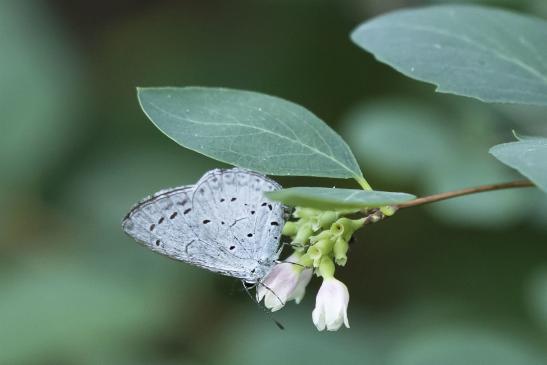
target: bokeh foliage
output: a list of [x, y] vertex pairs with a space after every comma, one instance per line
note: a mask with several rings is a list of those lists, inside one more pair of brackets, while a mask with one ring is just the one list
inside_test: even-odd
[[[144, 250], [122, 234], [119, 221], [134, 202], [161, 188], [192, 183], [207, 170], [220, 164], [181, 148], [158, 132], [140, 111], [134, 90], [136, 86], [191, 85], [222, 86], [264, 92], [303, 104], [346, 138], [371, 184], [377, 189], [425, 194], [471, 185], [512, 179], [519, 176], [486, 153], [492, 145], [512, 141], [512, 128], [525, 135], [546, 135], [544, 109], [485, 104], [434, 93], [432, 88], [401, 76], [357, 48], [348, 38], [350, 30], [362, 20], [395, 8], [395, 2], [366, 1], [200, 1], [174, 2], [164, 1], [46, 2], [5, 0], [0, 5], [2, 98], [1, 168], [0, 279], [0, 364], [93, 364], [278, 363], [280, 354], [297, 361], [367, 361], [374, 364], [479, 363], [537, 364], [544, 358], [547, 341], [547, 258], [547, 205], [543, 196], [530, 190], [492, 193], [399, 213], [395, 218], [362, 230], [351, 248], [348, 266], [340, 272], [351, 291], [350, 311], [351, 329], [328, 337], [315, 331], [311, 322], [312, 296], [308, 296], [299, 307], [289, 306], [277, 315], [288, 329], [280, 332], [241, 290], [239, 283], [178, 263]], [[545, 1], [489, 0], [482, 3], [501, 5], [546, 18]], [[278, 178], [284, 186], [310, 185], [309, 178]], [[348, 181], [321, 179], [323, 186], [356, 187]], [[397, 7], [417, 3], [398, 1]]]

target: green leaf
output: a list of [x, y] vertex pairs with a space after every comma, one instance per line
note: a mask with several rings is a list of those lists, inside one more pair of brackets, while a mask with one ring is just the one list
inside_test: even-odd
[[358, 209], [367, 207], [372, 208], [398, 204], [417, 198], [413, 195], [405, 193], [376, 191], [368, 191], [352, 189], [322, 188], [310, 187], [295, 187], [267, 193], [265, 194], [270, 198], [290, 206], [298, 206], [322, 209]]
[[495, 157], [503, 163], [515, 169], [535, 183], [539, 188], [547, 192], [547, 138], [535, 137], [521, 137], [519, 141], [497, 145], [491, 148], [489, 152]]
[[322, 121], [306, 109], [291, 102], [275, 97], [254, 92], [217, 88], [191, 87], [183, 88], [146, 88], [138, 90], [138, 96], [143, 110], [154, 124], [171, 139], [183, 146], [220, 161], [272, 175], [295, 175], [362, 179], [362, 174], [352, 153], [342, 138]]
[[410, 10], [396, 11], [363, 23], [352, 33], [351, 38], [357, 45], [370, 52], [377, 58], [409, 77], [437, 85], [437, 91], [476, 98], [486, 102], [499, 102], [547, 105], [547, 49], [544, 45], [547, 38], [547, 21], [492, 8], [473, 6], [446, 5]]

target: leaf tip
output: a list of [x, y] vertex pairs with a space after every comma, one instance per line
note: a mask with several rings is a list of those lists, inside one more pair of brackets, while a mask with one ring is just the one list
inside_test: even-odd
[[499, 148], [496, 148], [500, 145], [497, 145], [490, 147], [488, 151], [488, 153], [495, 157], [496, 158], [498, 158], [496, 154], [496, 150]]

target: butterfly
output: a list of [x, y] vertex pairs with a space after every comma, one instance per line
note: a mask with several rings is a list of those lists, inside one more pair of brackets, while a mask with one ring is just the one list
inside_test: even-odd
[[257, 283], [268, 274], [280, 255], [280, 237], [285, 218], [285, 207], [280, 203], [265, 198], [264, 193], [281, 189], [279, 184], [263, 175], [239, 168], [232, 169], [216, 169], [205, 173], [195, 185], [184, 186], [160, 191], [136, 204], [124, 218], [122, 224], [123, 230], [137, 241], [152, 250], [168, 257], [224, 275], [240, 279], [246, 283], [253, 284]]

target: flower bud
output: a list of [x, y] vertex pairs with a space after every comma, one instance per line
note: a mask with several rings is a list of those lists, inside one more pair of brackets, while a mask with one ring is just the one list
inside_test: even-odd
[[340, 266], [345, 266], [345, 265], [347, 261], [347, 252], [349, 248], [348, 242], [346, 241], [341, 237], [339, 237], [336, 241], [333, 247], [334, 259], [336, 264]]
[[312, 261], [313, 267], [319, 267], [320, 261], [321, 261], [322, 253], [320, 249], [314, 245], [310, 247], [309, 247], [307, 251], [307, 253], [308, 257], [313, 260]]
[[393, 215], [396, 213], [397, 209], [397, 207], [391, 206], [387, 205], [389, 206], [384, 206], [380, 208], [380, 210], [384, 215], [388, 217]]
[[325, 230], [321, 232], [318, 235], [312, 236], [309, 238], [311, 244], [315, 244], [317, 242], [323, 239], [331, 239], [332, 237], [333, 236], [331, 231], [329, 230]]
[[338, 213], [334, 211], [323, 211], [318, 217], [318, 222], [321, 227], [321, 228], [326, 228], [330, 226], [339, 217], [339, 213]]
[[315, 218], [321, 211], [314, 209], [310, 208], [296, 207], [293, 216], [297, 218]]
[[310, 269], [313, 265], [313, 260], [310, 256], [308, 253], [301, 255], [297, 263], [302, 266], [308, 268], [306, 267], [310, 267]]
[[320, 263], [318, 268], [320, 276], [322, 276], [324, 279], [333, 278], [335, 270], [335, 266], [331, 258], [327, 256], [322, 256]]
[[313, 233], [311, 226], [311, 224], [307, 223], [306, 223], [299, 227], [295, 237], [293, 241], [293, 243], [304, 245], [306, 244], [309, 238]]
[[318, 248], [320, 252], [324, 255], [328, 255], [331, 254], [334, 242], [332, 239], [328, 238], [329, 239], [325, 238], [320, 240], [316, 243], [313, 246]]
[[334, 235], [337, 235], [344, 238], [347, 242], [356, 230], [360, 228], [364, 225], [364, 218], [360, 219], [353, 220], [343, 217], [332, 224], [331, 229]]
[[291, 237], [296, 235], [298, 228], [298, 226], [296, 222], [288, 221], [290, 222], [286, 222], [284, 226], [282, 231], [282, 235]]

